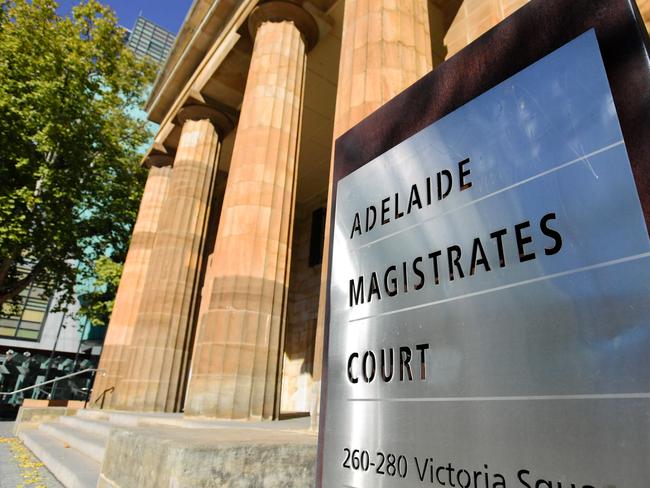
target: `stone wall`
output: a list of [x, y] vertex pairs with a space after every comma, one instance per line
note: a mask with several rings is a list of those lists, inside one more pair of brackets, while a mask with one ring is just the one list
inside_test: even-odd
[[321, 265], [309, 266], [310, 243], [313, 211], [326, 206], [326, 194], [313, 197], [305, 203], [298, 203], [295, 216], [289, 295], [288, 299], [281, 401], [281, 412], [308, 412], [311, 406], [314, 348], [320, 284]]

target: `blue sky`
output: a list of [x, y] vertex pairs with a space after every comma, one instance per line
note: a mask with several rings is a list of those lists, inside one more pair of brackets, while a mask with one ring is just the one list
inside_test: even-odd
[[[141, 12], [143, 16], [155, 22], [175, 34], [177, 33], [193, 0], [99, 0], [112, 7], [117, 14], [120, 24], [125, 27], [130, 29], [132, 28], [139, 13]], [[60, 7], [60, 13], [65, 14], [69, 12], [73, 5], [79, 4], [79, 0], [58, 0]]]

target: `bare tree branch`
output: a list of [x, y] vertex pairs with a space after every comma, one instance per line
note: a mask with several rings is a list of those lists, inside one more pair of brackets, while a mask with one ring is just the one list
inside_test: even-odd
[[7, 257], [9, 258], [5, 258], [0, 261], [0, 286], [2, 286], [8, 275], [12, 265], [15, 263], [14, 259]]
[[16, 297], [19, 293], [32, 283], [41, 271], [43, 268], [42, 260], [32, 267], [29, 273], [24, 277], [18, 280], [12, 282], [6, 285], [2, 282], [0, 282], [0, 305], [9, 301]]

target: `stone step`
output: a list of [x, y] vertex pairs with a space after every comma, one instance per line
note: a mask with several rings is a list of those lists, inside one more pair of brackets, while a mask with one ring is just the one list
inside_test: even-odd
[[98, 463], [101, 463], [104, 456], [107, 439], [98, 435], [85, 432], [57, 422], [45, 423], [40, 425], [39, 430], [44, 433], [59, 440], [64, 443], [80, 451]]
[[106, 422], [114, 426], [133, 427], [138, 425], [140, 421], [146, 414], [106, 410], [85, 409], [83, 410], [79, 410], [76, 417], [80, 419], [102, 422]]
[[25, 430], [18, 435], [21, 440], [46, 466], [51, 473], [67, 488], [91, 488], [97, 486], [100, 472], [100, 463], [73, 448], [66, 448], [64, 442], [48, 435], [44, 432], [39, 430]]
[[86, 409], [78, 410], [77, 417], [90, 420], [103, 421], [107, 421], [114, 425], [123, 426], [135, 426], [143, 424], [177, 425], [183, 421], [183, 414], [140, 412], [135, 413], [133, 412], [109, 410]]
[[109, 416], [107, 412], [103, 410], [93, 409], [78, 409], [76, 416], [82, 418], [96, 420], [108, 420]]
[[140, 415], [136, 414], [122, 413], [111, 412], [109, 415], [109, 422], [112, 424], [122, 426], [138, 426], [140, 419]]
[[59, 419], [60, 423], [70, 427], [71, 429], [75, 429], [86, 433], [98, 436], [107, 441], [111, 428], [111, 424], [104, 420], [97, 420], [86, 418], [81, 418], [77, 416], [64, 416]]

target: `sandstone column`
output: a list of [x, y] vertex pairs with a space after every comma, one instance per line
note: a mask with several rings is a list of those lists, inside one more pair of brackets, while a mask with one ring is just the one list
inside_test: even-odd
[[444, 36], [444, 44], [447, 49], [447, 58], [455, 54], [500, 22], [527, 3], [530, 0], [464, 0], [456, 12], [452, 22]]
[[[334, 140], [346, 131], [420, 78], [432, 69], [431, 41], [429, 29], [427, 0], [345, 0], [334, 130]], [[312, 427], [317, 429], [320, 395], [320, 383], [322, 371], [324, 328], [330, 236], [330, 216], [332, 181], [331, 170], [326, 221], [314, 363], [314, 400], [312, 412]]]
[[180, 408], [184, 391], [193, 316], [198, 303], [198, 282], [203, 254], [209, 213], [217, 169], [219, 142], [218, 129], [225, 125], [224, 117], [217, 111], [205, 106], [190, 106], [181, 110], [178, 117], [183, 125], [167, 197], [163, 205], [144, 288], [144, 292], [137, 316], [137, 323], [130, 348], [128, 371], [122, 383], [124, 392], [118, 397], [117, 408], [142, 411], [175, 411]]
[[93, 386], [92, 403], [108, 388], [115, 387], [115, 391], [105, 396], [104, 407], [110, 407], [113, 400], [120, 392], [119, 384], [128, 363], [127, 350], [131, 341], [137, 313], [144, 289], [144, 283], [149, 264], [160, 214], [166, 194], [171, 173], [171, 167], [157, 167], [153, 166], [149, 171], [140, 206], [114, 304], [98, 367], [104, 370], [104, 375], [98, 375]]
[[188, 394], [185, 404], [185, 415], [235, 419], [270, 419], [278, 415], [278, 395], [288, 281], [298, 145], [307, 49], [316, 39], [317, 27], [313, 18], [299, 6], [286, 2], [272, 2], [259, 5], [248, 20], [255, 39], [250, 68], [234, 147], [215, 248], [205, 282], [202, 309], [196, 336]]

